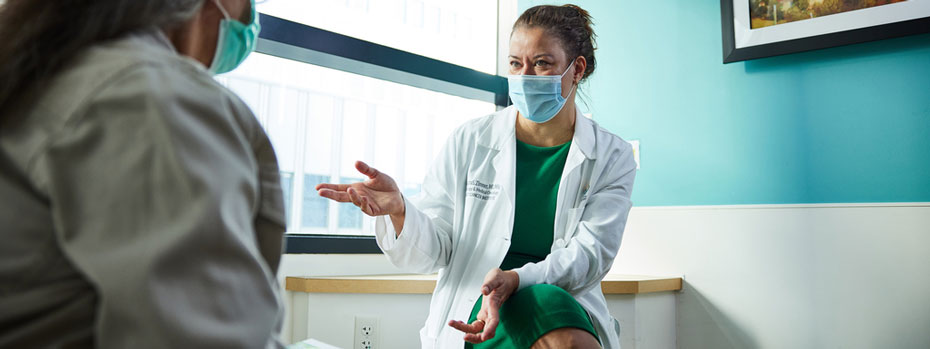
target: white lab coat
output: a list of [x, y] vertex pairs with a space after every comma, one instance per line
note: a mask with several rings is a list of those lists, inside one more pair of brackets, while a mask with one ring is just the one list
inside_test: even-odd
[[[458, 128], [450, 138], [426, 177], [421, 194], [406, 202], [406, 217], [402, 233], [397, 238], [389, 216], [376, 218], [377, 242], [389, 260], [401, 269], [419, 273], [439, 272], [439, 279], [431, 301], [429, 317], [420, 332], [423, 348], [462, 348], [464, 334], [446, 325], [452, 319], [467, 321], [472, 307], [480, 295], [480, 287], [486, 274], [501, 264], [510, 246], [514, 214], [516, 145], [515, 140], [516, 108], [510, 107], [491, 115], [471, 121]], [[630, 198], [636, 167], [630, 145], [583, 116], [579, 110], [571, 146], [561, 178], [557, 199], [553, 243], [550, 254], [541, 262], [528, 264], [515, 270], [520, 276], [520, 289], [537, 284], [552, 284], [567, 290], [592, 317], [593, 322], [604, 348], [619, 348], [619, 324], [610, 315], [599, 283], [609, 270], [618, 251], [631, 203]]]

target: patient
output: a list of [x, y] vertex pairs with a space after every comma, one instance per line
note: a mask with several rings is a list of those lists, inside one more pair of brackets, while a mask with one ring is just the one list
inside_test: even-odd
[[89, 347], [116, 348], [258, 348], [281, 347], [275, 335], [283, 315], [275, 273], [281, 256], [284, 213], [276, 160], [270, 142], [243, 101], [214, 81], [211, 74], [234, 69], [251, 52], [258, 30], [254, 3], [247, 0], [124, 0], [56, 1], [10, 0], [0, 8], [0, 148], [0, 348]]

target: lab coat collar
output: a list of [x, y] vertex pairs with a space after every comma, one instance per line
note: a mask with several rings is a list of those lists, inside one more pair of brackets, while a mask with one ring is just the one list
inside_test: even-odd
[[[512, 105], [496, 113], [495, 114], [489, 126], [479, 137], [479, 145], [499, 151], [503, 149], [509, 142], [513, 142], [515, 135], [515, 126], [517, 114], [517, 109]], [[586, 158], [592, 160], [596, 158], [595, 147], [595, 132], [596, 124], [591, 120], [584, 116], [580, 109], [576, 104], [576, 116], [574, 132], [572, 141], [573, 147], [577, 147]]]
[[517, 109], [512, 105], [504, 109], [494, 113], [488, 127], [482, 131], [477, 142], [482, 146], [499, 151], [503, 149], [508, 143], [506, 143], [515, 137], [515, 125], [517, 114]]

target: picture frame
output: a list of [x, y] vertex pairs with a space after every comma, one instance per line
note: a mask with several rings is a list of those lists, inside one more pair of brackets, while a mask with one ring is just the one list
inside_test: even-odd
[[885, 39], [930, 32], [930, 0], [721, 0], [721, 12], [723, 55], [723, 63], [728, 63]]

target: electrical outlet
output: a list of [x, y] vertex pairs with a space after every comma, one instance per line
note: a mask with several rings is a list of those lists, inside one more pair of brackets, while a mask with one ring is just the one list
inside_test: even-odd
[[355, 324], [354, 349], [376, 349], [380, 348], [379, 339], [379, 318], [375, 317], [371, 317], [355, 316]]

